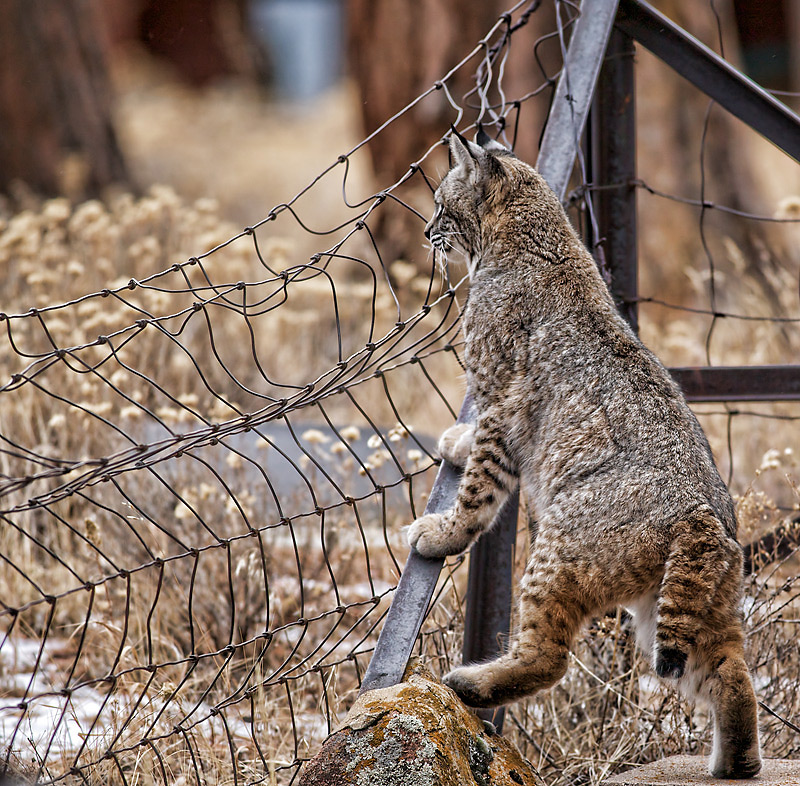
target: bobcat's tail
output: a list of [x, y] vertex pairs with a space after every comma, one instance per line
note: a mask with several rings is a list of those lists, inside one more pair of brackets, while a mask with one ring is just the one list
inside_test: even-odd
[[709, 509], [700, 509], [674, 525], [672, 541], [658, 598], [654, 655], [655, 669], [659, 677], [677, 679], [683, 675], [688, 657], [702, 628], [710, 622], [709, 618], [712, 612], [735, 613], [741, 588], [743, 560], [742, 551], [734, 539], [730, 537], [721, 521]]

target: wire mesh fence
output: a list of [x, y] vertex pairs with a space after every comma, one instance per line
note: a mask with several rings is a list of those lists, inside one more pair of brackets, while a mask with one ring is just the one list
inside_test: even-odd
[[[459, 130], [481, 126], [513, 147], [521, 123], [542, 128], [578, 4], [518, 2], [455, 68], [260, 222], [231, 237], [221, 236], [200, 203], [188, 209], [164, 189], [138, 201], [124, 196], [108, 207], [93, 202], [73, 209], [58, 200], [8, 219], [0, 236], [0, 260], [5, 272], [0, 409], [0, 751], [4, 765], [44, 783], [289, 783], [342, 717], [358, 690], [407, 553], [401, 528], [422, 512], [436, 467], [435, 438], [453, 420], [463, 393], [459, 312], [468, 290], [461, 270], [448, 267], [422, 247], [422, 232], [447, 155], [438, 143], [423, 153], [399, 181], [365, 189], [350, 173], [366, 157], [369, 140], [428, 102], [447, 102]], [[634, 184], [640, 197], [642, 274], [638, 303], [642, 336], [669, 365], [786, 363], [797, 351], [800, 198], [788, 193], [774, 206], [762, 182], [745, 198], [727, 182], [719, 156], [732, 147], [731, 127], [714, 121], [721, 113], [690, 89], [681, 111], [682, 171], [676, 176], [640, 125], [640, 172]], [[798, 598], [795, 457], [800, 411], [795, 403], [697, 406], [719, 462], [739, 500], [742, 535], [754, 564], [745, 611], [767, 756], [797, 756]], [[548, 783], [595, 782], [605, 773], [670, 752], [701, 751], [709, 738], [707, 718], [654, 681], [632, 650], [624, 611], [593, 624], [559, 687], [510, 709], [508, 729]], [[466, 574], [461, 557], [446, 564], [417, 649], [436, 671], [458, 661]], [[399, 216], [418, 225], [420, 253], [405, 260], [386, 258], [380, 228]], [[591, 225], [595, 187], [581, 158], [575, 171], [568, 206], [577, 225]], [[524, 34], [540, 65], [509, 88], [510, 50]], [[320, 226], [313, 197], [323, 181], [341, 184], [335, 222]], [[760, 143], [736, 128], [736, 155], [761, 160]], [[449, 89], [454, 73], [475, 73], [474, 88], [460, 96]], [[669, 79], [641, 53], [641, 79]], [[519, 525], [517, 562], [525, 562], [527, 529]], [[186, 259], [185, 247], [211, 249]]]

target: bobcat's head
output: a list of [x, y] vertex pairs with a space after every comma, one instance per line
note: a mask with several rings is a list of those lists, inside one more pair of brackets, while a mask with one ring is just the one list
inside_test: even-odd
[[435, 249], [444, 254], [453, 249], [463, 253], [468, 263], [470, 278], [488, 259], [500, 256], [510, 235], [517, 235], [523, 225], [529, 227], [540, 211], [532, 205], [547, 206], [554, 199], [556, 209], [560, 211], [558, 200], [534, 168], [518, 159], [512, 152], [480, 130], [472, 143], [454, 131], [450, 140], [450, 169], [434, 194], [435, 212], [425, 229], [425, 235]]

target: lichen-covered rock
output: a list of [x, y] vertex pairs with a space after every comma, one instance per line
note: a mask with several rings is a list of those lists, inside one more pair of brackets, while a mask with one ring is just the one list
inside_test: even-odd
[[412, 663], [403, 682], [395, 686], [368, 692], [359, 697], [341, 727], [328, 738], [318, 755], [305, 765], [298, 786], [473, 786], [538, 786], [541, 782], [532, 767], [509, 741], [498, 735], [465, 707], [450, 689], [442, 685], [422, 666]]

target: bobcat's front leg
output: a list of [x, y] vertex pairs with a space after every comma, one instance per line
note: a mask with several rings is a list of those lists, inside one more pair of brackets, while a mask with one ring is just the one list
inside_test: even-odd
[[509, 495], [517, 488], [519, 481], [516, 467], [509, 456], [504, 440], [504, 419], [496, 412], [491, 410], [480, 417], [471, 437], [468, 429], [458, 424], [445, 432], [440, 443], [440, 450], [447, 460], [458, 459], [464, 444], [471, 444], [460, 483], [454, 508], [444, 513], [429, 513], [416, 520], [408, 530], [408, 541], [423, 557], [438, 558], [463, 552], [491, 525], [500, 507]]
[[460, 469], [465, 467], [474, 442], [475, 426], [470, 423], [456, 423], [445, 431], [441, 436], [438, 442], [438, 450], [443, 459], [452, 465]]

